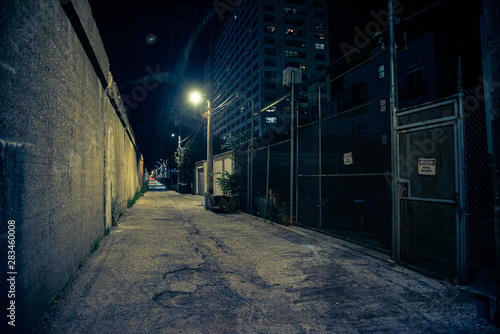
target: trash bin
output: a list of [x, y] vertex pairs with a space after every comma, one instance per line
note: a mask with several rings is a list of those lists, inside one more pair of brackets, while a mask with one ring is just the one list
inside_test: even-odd
[[238, 201], [237, 197], [231, 196], [214, 196], [213, 208], [211, 209], [215, 212], [222, 212], [231, 213], [235, 212], [238, 208]]
[[188, 185], [185, 183], [179, 183], [178, 186], [178, 193], [183, 194], [187, 194], [188, 192]]

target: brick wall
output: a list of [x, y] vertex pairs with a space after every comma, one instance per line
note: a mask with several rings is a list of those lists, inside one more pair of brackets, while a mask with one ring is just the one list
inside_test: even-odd
[[[103, 235], [105, 228], [111, 226], [111, 206], [113, 197], [123, 206], [141, 185], [140, 156], [120, 98], [109, 74], [109, 63], [87, 1], [51, 0], [29, 1], [4, 0], [0, 2], [1, 29], [0, 38], [0, 226], [0, 293], [2, 304], [0, 309], [5, 310], [7, 299], [7, 225], [9, 220], [16, 220], [16, 331], [27, 330], [30, 324], [36, 321], [78, 268], [80, 262], [90, 251], [92, 242]], [[6, 325], [6, 311], [0, 311], [0, 329]]]

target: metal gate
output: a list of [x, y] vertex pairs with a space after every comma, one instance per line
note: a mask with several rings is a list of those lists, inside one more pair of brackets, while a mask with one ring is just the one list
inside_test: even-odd
[[463, 166], [463, 132], [461, 104], [459, 98], [452, 98], [397, 111], [397, 118], [398, 190], [396, 241], [400, 261], [419, 270], [452, 282], [465, 282], [465, 217], [462, 205], [465, 201]]

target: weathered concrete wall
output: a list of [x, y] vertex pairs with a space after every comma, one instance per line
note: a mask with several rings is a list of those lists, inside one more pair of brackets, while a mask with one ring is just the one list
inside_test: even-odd
[[[26, 330], [38, 318], [78, 268], [80, 263], [90, 251], [93, 241], [104, 234], [105, 228], [111, 226], [113, 197], [123, 209], [127, 200], [140, 188], [143, 178], [140, 174], [141, 160], [117, 90], [113, 89], [108, 60], [87, 1], [51, 0], [29, 1], [2, 0], [0, 4], [0, 197], [0, 260], [1, 266], [0, 301], [0, 329], [7, 326], [7, 304], [15, 300], [16, 332]], [[13, 268], [7, 268], [8, 220], [15, 220], [15, 264]], [[15, 297], [6, 299], [10, 285], [6, 284], [6, 272], [15, 272]]]

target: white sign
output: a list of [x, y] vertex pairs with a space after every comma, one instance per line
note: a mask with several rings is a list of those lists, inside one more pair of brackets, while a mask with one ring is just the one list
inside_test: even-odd
[[344, 165], [348, 165], [353, 164], [352, 152], [348, 152], [350, 153], [345, 153], [343, 157], [344, 163]]
[[420, 158], [418, 160], [418, 174], [423, 175], [436, 175], [436, 159]]

